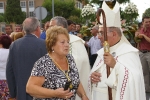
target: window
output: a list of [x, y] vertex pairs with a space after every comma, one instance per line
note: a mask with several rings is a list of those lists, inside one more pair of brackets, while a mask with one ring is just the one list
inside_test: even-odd
[[76, 7], [82, 9], [82, 3], [81, 3], [77, 1], [76, 3]]
[[0, 9], [4, 9], [4, 3], [2, 2], [0, 2]]
[[20, 1], [20, 4], [21, 8], [26, 8], [26, 2], [24, 1]]
[[34, 13], [33, 12], [29, 12], [29, 16], [32, 17], [34, 17]]
[[29, 7], [34, 7], [34, 1], [29, 1]]

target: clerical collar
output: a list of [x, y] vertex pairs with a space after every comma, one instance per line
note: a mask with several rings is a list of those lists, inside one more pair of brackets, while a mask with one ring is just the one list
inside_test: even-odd
[[123, 41], [121, 38], [117, 43], [110, 47], [110, 51], [113, 51], [117, 49], [118, 47]]
[[119, 43], [121, 39], [120, 37], [120, 40], [118, 42], [111, 46], [112, 47]]

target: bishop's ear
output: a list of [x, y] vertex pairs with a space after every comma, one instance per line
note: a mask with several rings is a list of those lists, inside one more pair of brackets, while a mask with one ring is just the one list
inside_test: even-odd
[[116, 36], [118, 33], [115, 31], [111, 31], [113, 36]]

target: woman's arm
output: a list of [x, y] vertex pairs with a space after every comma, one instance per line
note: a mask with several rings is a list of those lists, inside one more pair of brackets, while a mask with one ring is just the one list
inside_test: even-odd
[[82, 100], [89, 100], [88, 97], [87, 97], [83, 87], [81, 83], [81, 81], [77, 90], [77, 92], [78, 96], [82, 98]]
[[74, 94], [71, 92], [69, 92], [69, 90], [64, 91], [64, 88], [60, 88], [55, 90], [49, 89], [42, 87], [43, 84], [45, 80], [45, 77], [41, 76], [42, 77], [34, 76], [30, 76], [30, 77], [27, 83], [26, 88], [26, 92], [30, 94], [32, 96], [38, 98], [49, 98], [56, 97], [66, 99], [66, 97], [69, 98]]

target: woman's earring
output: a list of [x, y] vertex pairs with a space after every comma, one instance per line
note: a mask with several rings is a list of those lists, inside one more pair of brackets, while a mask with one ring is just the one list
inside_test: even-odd
[[52, 52], [54, 52], [54, 49], [52, 49]]

